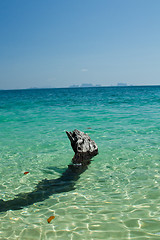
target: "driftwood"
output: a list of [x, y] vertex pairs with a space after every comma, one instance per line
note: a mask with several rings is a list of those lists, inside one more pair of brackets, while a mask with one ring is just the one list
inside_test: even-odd
[[72, 148], [75, 153], [74, 158], [73, 156], [72, 163], [75, 164], [85, 164], [93, 157], [98, 154], [98, 148], [96, 144], [87, 134], [76, 129], [72, 132], [66, 132], [69, 139], [71, 143]]
[[71, 191], [75, 189], [75, 185], [77, 180], [79, 179], [81, 174], [86, 171], [90, 162], [89, 160], [98, 153], [98, 148], [94, 141], [90, 139], [90, 137], [82, 132], [77, 130], [72, 131], [74, 132], [66, 132], [71, 142], [72, 147], [75, 153], [75, 155], [72, 160], [72, 164], [68, 165], [68, 167], [62, 174], [59, 178], [49, 180], [45, 179], [39, 182], [35, 188], [36, 189], [31, 192], [18, 194], [14, 199], [6, 201], [0, 199], [0, 212], [11, 210], [18, 210], [29, 205], [33, 204], [37, 202], [41, 202], [48, 198], [53, 194], [57, 194], [58, 193]]

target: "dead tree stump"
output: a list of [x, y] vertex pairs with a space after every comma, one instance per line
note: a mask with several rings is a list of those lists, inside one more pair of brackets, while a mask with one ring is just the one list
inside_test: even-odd
[[98, 148], [95, 142], [85, 133], [76, 129], [72, 132], [68, 132], [66, 131], [68, 137], [71, 143], [72, 148], [75, 153], [74, 157], [72, 159], [72, 163], [75, 164], [85, 164], [93, 157], [98, 154]]

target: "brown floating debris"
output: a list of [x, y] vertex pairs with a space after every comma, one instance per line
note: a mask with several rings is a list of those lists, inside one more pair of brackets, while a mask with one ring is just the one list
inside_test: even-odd
[[52, 222], [50, 221], [52, 220], [56, 217], [54, 216], [50, 216], [47, 220], [48, 223]]
[[29, 173], [27, 170], [26, 172], [24, 172], [25, 175]]

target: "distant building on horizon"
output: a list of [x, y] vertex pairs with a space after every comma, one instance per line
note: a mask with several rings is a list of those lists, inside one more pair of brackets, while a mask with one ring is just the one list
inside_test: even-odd
[[94, 87], [101, 87], [101, 85], [99, 84], [94, 85], [90, 83], [84, 83], [80, 85], [74, 85], [74, 84], [69, 86], [69, 88], [81, 88]]
[[127, 83], [118, 83], [117, 86], [127, 86]]
[[80, 87], [93, 87], [93, 85], [89, 83], [84, 83], [83, 85], [82, 83]]
[[79, 88], [79, 85], [72, 85], [70, 86], [68, 87], [70, 88]]

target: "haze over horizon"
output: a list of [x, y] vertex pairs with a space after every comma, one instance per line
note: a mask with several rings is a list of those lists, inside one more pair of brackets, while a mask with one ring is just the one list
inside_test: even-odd
[[160, 85], [160, 24], [160, 1], [156, 0], [136, 0], [132, 1], [122, 0], [85, 0], [78, 1], [70, 0], [45, 0], [25, 1], [17, 0], [0, 1], [0, 28], [1, 32], [0, 45], [0, 89], [21, 89], [35, 87], [39, 88], [50, 87], [67, 87], [71, 85], [80, 85], [85, 83], [89, 83], [95, 85], [99, 84], [105, 86], [117, 85], [117, 83], [125, 83], [129, 85]]

